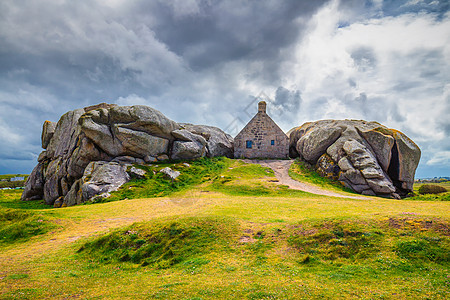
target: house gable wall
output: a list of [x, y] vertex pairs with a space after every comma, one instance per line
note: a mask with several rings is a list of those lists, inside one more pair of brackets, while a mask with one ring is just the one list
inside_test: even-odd
[[[265, 113], [265, 104], [262, 110], [260, 102], [260, 108], [258, 112], [244, 128], [235, 138], [234, 151], [234, 158], [288, 158], [289, 148], [289, 139], [286, 135], [270, 117]], [[247, 148], [247, 141], [252, 141], [252, 148]], [[273, 140], [274, 145], [270, 144]]]

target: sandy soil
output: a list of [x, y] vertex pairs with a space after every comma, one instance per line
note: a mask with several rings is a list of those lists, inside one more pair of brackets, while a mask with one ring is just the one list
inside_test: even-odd
[[363, 196], [353, 196], [327, 190], [321, 188], [312, 184], [301, 182], [295, 180], [290, 177], [288, 171], [290, 167], [294, 160], [255, 160], [245, 159], [244, 162], [249, 163], [259, 164], [265, 167], [271, 168], [274, 172], [276, 177], [279, 181], [278, 183], [283, 185], [287, 185], [289, 188], [303, 191], [315, 194], [336, 197], [342, 197], [354, 199], [367, 199], [371, 197]]

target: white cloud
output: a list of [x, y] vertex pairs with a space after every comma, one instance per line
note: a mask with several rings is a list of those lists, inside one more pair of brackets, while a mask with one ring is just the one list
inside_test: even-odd
[[450, 151], [442, 151], [434, 154], [432, 158], [426, 162], [426, 165], [431, 166], [439, 166], [446, 165], [446, 166], [450, 165]]

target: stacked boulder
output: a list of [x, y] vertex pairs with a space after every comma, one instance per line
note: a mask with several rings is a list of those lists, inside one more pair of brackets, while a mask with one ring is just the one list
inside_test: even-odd
[[68, 112], [56, 123], [45, 121], [42, 132], [42, 146], [45, 150], [39, 155], [38, 162], [28, 179], [21, 200], [44, 199], [47, 204], [58, 206], [69, 206], [81, 203], [99, 195], [106, 196], [130, 179], [130, 164], [141, 164], [170, 159], [192, 160], [206, 156], [211, 157], [220, 156], [233, 157], [233, 138], [218, 128], [210, 126], [175, 123], [160, 112], [148, 106], [120, 106], [104, 103]]
[[421, 153], [419, 148], [414, 142], [401, 132], [386, 127], [376, 122], [368, 122], [360, 120], [323, 120], [306, 123], [290, 131], [290, 154], [291, 158], [298, 157], [314, 165], [316, 169], [322, 176], [338, 180], [347, 187], [361, 194], [397, 198], [404, 197], [413, 191], [414, 175], [420, 159]]

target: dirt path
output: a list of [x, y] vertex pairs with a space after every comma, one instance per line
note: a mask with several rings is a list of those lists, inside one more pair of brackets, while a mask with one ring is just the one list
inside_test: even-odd
[[279, 181], [278, 183], [283, 185], [287, 185], [289, 188], [303, 191], [319, 195], [356, 199], [367, 199], [371, 197], [359, 196], [354, 196], [342, 194], [324, 189], [308, 183], [296, 181], [290, 177], [288, 172], [293, 160], [255, 160], [245, 159], [244, 162], [249, 163], [259, 164], [265, 167], [271, 168], [274, 172], [276, 177]]

